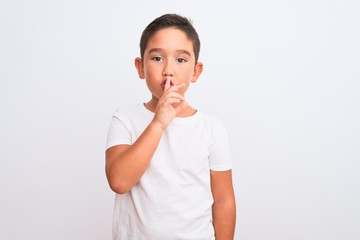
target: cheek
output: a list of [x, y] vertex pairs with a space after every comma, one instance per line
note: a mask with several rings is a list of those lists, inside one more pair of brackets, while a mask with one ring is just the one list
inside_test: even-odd
[[189, 81], [192, 81], [194, 76], [194, 71], [192, 70], [190, 71], [189, 72], [188, 77]]
[[185, 95], [185, 94], [189, 88], [190, 86], [190, 82], [188, 82], [187, 81], [186, 86], [182, 87], [180, 91], [179, 89], [179, 93], [183, 95]]
[[149, 65], [149, 67], [148, 65], [145, 69], [144, 67], [144, 72], [147, 77], [149, 77], [154, 78], [159, 76], [159, 73], [161, 76], [161, 72], [159, 68], [158, 67]]

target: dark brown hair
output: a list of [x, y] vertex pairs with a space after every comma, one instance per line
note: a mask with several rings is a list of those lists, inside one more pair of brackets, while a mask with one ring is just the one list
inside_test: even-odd
[[197, 63], [199, 57], [200, 49], [200, 41], [197, 33], [192, 24], [190, 20], [177, 14], [166, 14], [157, 18], [150, 23], [144, 30], [141, 37], [140, 42], [140, 50], [141, 58], [143, 58], [146, 47], [149, 39], [158, 31], [162, 29], [169, 28], [169, 27], [178, 29], [184, 32], [192, 42], [195, 55], [195, 63]]

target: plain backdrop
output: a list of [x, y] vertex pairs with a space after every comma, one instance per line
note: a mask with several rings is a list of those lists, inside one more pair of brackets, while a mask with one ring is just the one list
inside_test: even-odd
[[0, 240], [23, 239], [45, 240], [111, 239], [111, 229], [114, 194], [107, 185], [104, 169], [104, 154], [107, 131], [112, 113], [120, 104], [146, 102], [150, 97], [143, 80], [138, 79], [133, 63], [135, 57], [139, 56], [138, 42], [142, 31], [151, 20], [165, 13], [177, 13], [191, 18], [202, 40], [200, 59], [204, 64], [204, 71], [198, 82], [189, 89], [187, 100], [200, 110], [218, 116], [228, 129], [232, 152], [234, 182], [237, 200], [237, 217], [236, 240], [336, 240], [360, 240], [360, 54], [360, 2], [355, 0], [251, 1], [136, 1], [85, 0], [39, 1], [12, 0], [0, 2]]

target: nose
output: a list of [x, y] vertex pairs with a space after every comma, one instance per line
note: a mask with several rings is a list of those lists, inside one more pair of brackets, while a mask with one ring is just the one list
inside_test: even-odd
[[163, 76], [171, 76], [172, 78], [173, 74], [173, 70], [172, 65], [169, 61], [166, 61], [165, 64], [163, 71]]

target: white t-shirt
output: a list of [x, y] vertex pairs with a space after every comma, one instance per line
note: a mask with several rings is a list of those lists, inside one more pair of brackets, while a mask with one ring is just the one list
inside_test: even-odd
[[[230, 151], [226, 132], [220, 121], [213, 117], [204, 114], [198, 111], [195, 115], [185, 118], [175, 117], [165, 131], [148, 168], [138, 183], [128, 192], [124, 194], [116, 194], [113, 221], [113, 239], [118, 240], [148, 239], [155, 240], [173, 240], [180, 239], [207, 240], [214, 239], [214, 231], [212, 223], [212, 209], [213, 199], [210, 184], [210, 169], [216, 171], [222, 171], [231, 169]], [[154, 114], [139, 104], [116, 110], [111, 121], [108, 135], [106, 148], [121, 144], [133, 144], [153, 118]]]

